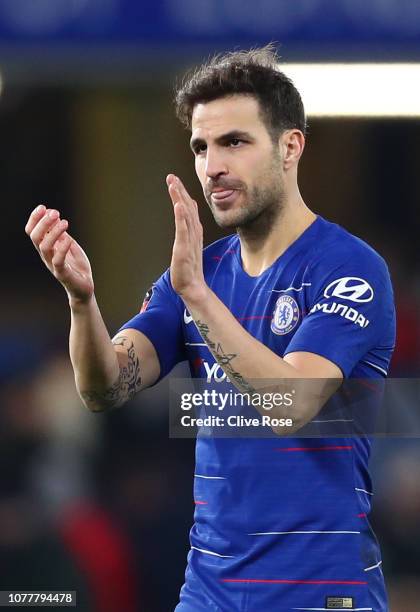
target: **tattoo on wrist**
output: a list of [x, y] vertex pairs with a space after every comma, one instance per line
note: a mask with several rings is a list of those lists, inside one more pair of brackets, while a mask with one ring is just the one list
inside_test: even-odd
[[234, 353], [226, 353], [220, 343], [216, 343], [209, 338], [209, 328], [207, 324], [197, 319], [196, 325], [203, 339], [210, 349], [219, 364], [232, 382], [236, 384], [241, 391], [247, 393], [255, 393], [256, 389], [238, 372], [233, 367], [232, 362], [238, 355]]
[[119, 375], [117, 379], [109, 388], [102, 392], [90, 391], [81, 393], [81, 398], [90, 404], [100, 405], [99, 409], [93, 411], [102, 411], [108, 408], [118, 407], [133, 397], [140, 388], [141, 384], [140, 367], [139, 359], [135, 351], [133, 342], [128, 346], [129, 340], [124, 336], [118, 336], [111, 342], [116, 346], [122, 346], [127, 347], [127, 365], [120, 367]]

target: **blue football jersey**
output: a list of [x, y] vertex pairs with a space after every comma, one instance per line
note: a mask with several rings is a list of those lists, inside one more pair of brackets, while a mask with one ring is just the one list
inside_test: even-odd
[[[196, 467], [194, 481], [195, 512], [185, 580], [176, 612], [280, 612], [294, 610], [369, 610], [383, 612], [388, 611], [379, 547], [368, 520], [373, 492], [368, 470], [370, 443], [368, 437], [330, 438], [276, 437], [263, 439], [199, 437], [196, 443]], [[391, 282], [385, 262], [371, 247], [339, 226], [319, 216], [272, 265], [257, 277], [249, 276], [242, 267], [240, 242], [237, 234], [224, 238], [206, 248], [203, 255], [204, 273], [208, 285], [248, 332], [281, 357], [291, 352], [302, 351], [318, 354], [335, 363], [346, 378], [386, 377], [395, 341], [395, 312]], [[163, 378], [179, 361], [188, 360], [192, 376], [216, 383], [224, 381], [227, 377], [205, 344], [184, 304], [171, 286], [170, 275], [167, 270], [155, 284], [146, 309], [122, 326], [140, 330], [151, 340], [157, 352]]]

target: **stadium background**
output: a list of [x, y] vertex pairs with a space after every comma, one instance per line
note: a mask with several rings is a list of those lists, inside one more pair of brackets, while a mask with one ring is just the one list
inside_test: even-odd
[[[70, 589], [79, 591], [79, 609], [91, 612], [167, 612], [174, 607], [183, 578], [192, 514], [193, 440], [168, 440], [167, 414], [157, 392], [147, 391], [122, 409], [109, 414], [91, 415], [76, 397], [67, 351], [69, 317], [65, 294], [45, 269], [23, 231], [29, 212], [40, 202], [59, 209], [92, 262], [98, 300], [111, 334], [138, 309], [147, 289], [169, 264], [173, 237], [172, 213], [164, 178], [169, 171], [181, 175], [193, 195], [202, 202], [186, 135], [173, 116], [172, 95], [175, 76], [213, 52], [280, 40], [285, 62], [386, 61], [420, 61], [420, 9], [414, 0], [337, 1], [303, 0], [297, 4], [283, 1], [263, 0], [257, 12], [253, 2], [232, 0], [168, 0], [154, 4], [129, 0], [0, 0], [0, 155], [2, 296], [0, 330], [0, 590]], [[312, 119], [300, 173], [301, 192], [310, 207], [370, 242], [386, 259], [391, 269], [398, 310], [398, 342], [390, 375], [417, 378], [420, 367], [419, 186], [418, 176], [419, 118], [404, 119], [352, 118]], [[390, 591], [392, 612], [420, 611], [420, 440], [406, 439], [377, 440], [372, 466], [375, 483], [375, 509], [373, 521], [383, 549], [383, 568]], [[207, 244], [220, 236], [204, 203], [201, 210]]]

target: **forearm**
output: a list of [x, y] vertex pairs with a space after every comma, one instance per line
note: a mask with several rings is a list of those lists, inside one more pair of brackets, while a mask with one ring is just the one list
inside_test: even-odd
[[194, 319], [197, 327], [216, 360], [239, 390], [243, 392], [253, 392], [252, 379], [287, 379], [298, 378], [300, 375], [298, 371], [246, 331], [227, 308], [209, 288], [198, 298], [189, 301], [184, 298], [187, 307]]
[[125, 392], [122, 377], [123, 373], [115, 349], [105, 325], [95, 298], [94, 296], [86, 303], [81, 303], [76, 300], [69, 299], [71, 314], [71, 323], [69, 343], [70, 356], [75, 376], [76, 386], [80, 396], [87, 407], [93, 411], [99, 411], [122, 404], [128, 398]]
[[[248, 333], [219, 299], [210, 289], [206, 288], [200, 296], [192, 300], [184, 300], [203, 338], [216, 360], [239, 391], [246, 394], [281, 393], [291, 392], [292, 388], [296, 391], [296, 400], [291, 407], [283, 406], [275, 406], [271, 412], [272, 416], [278, 418], [292, 417], [294, 431], [310, 420], [317, 413], [336, 387], [325, 380], [304, 380], [307, 375], [280, 357]], [[255, 405], [256, 409], [262, 414], [267, 414], [266, 410]]]

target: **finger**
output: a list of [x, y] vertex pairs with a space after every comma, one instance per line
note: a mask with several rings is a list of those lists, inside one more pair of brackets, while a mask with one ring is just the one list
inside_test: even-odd
[[59, 212], [53, 209], [49, 210], [48, 209], [32, 230], [30, 234], [31, 239], [38, 250], [39, 246], [45, 235], [57, 221], [59, 218]]
[[66, 257], [72, 245], [73, 239], [68, 233], [63, 233], [55, 245], [55, 251], [52, 260], [52, 264], [54, 267], [54, 271], [58, 274], [62, 273], [65, 268], [65, 263]]
[[173, 205], [174, 207], [176, 203], [181, 200], [181, 197], [177, 183], [177, 177], [171, 174], [166, 177], [166, 181], [169, 194]]
[[175, 201], [182, 200], [188, 208], [191, 204], [192, 200], [187, 191], [183, 185], [180, 179], [174, 175], [168, 175], [167, 180], [168, 189], [170, 193], [175, 195], [178, 194], [178, 198], [175, 198]]
[[182, 201], [176, 181], [174, 181], [169, 184], [168, 190], [172, 203], [174, 212], [175, 224], [175, 242], [178, 236], [178, 241], [181, 239], [179, 234], [181, 221], [186, 224], [185, 217], [185, 210], [182, 205]]
[[202, 251], [203, 245], [203, 227], [199, 219], [198, 210], [196, 216], [195, 228], [196, 234], [198, 238], [200, 248]]
[[47, 261], [51, 260], [54, 253], [54, 247], [56, 242], [63, 233], [68, 227], [68, 220], [57, 220], [50, 230], [46, 232], [39, 246], [40, 251], [42, 255]]
[[196, 232], [200, 233], [200, 229], [201, 225], [199, 220], [198, 207], [197, 203], [190, 195], [180, 179], [176, 177], [176, 181], [179, 189], [178, 190], [183, 200], [187, 205], [188, 212], [191, 216], [192, 223], [191, 224]]
[[197, 211], [197, 206], [195, 201], [191, 197], [181, 180], [177, 177], [176, 183], [180, 196], [185, 204], [189, 213], [194, 215]]
[[195, 200], [192, 200], [191, 215], [192, 221], [193, 219], [194, 231], [195, 231], [197, 236], [201, 236], [202, 228], [199, 216], [198, 210], [198, 206]]
[[180, 188], [180, 185], [178, 181], [175, 182], [175, 187], [179, 195], [179, 201], [182, 205], [182, 214], [186, 224], [188, 232], [189, 241], [192, 246], [198, 239], [196, 223], [195, 214], [196, 216], [196, 211], [195, 211], [192, 203], [187, 203], [186, 199]]
[[192, 204], [194, 201], [191, 197], [181, 180], [181, 179], [177, 177], [176, 181], [179, 188], [179, 190], [181, 194], [188, 204]]
[[177, 176], [171, 174], [168, 175], [166, 180], [173, 205], [177, 204], [179, 202], [184, 205], [183, 215], [186, 223], [190, 239], [191, 240], [198, 240], [201, 245], [202, 243], [202, 227], [199, 219], [198, 210], [198, 206], [195, 200], [192, 199], [182, 182]]
[[185, 216], [185, 209], [182, 203], [177, 203], [174, 205], [175, 225], [175, 245], [187, 248], [189, 244], [189, 232]]
[[197, 202], [193, 200], [183, 185], [181, 181], [179, 183], [179, 191], [181, 195], [183, 203], [187, 203], [186, 209], [187, 213], [186, 218], [188, 226], [195, 236], [197, 238], [199, 238], [202, 232], [202, 229], [199, 217], [198, 211], [198, 207]]
[[174, 206], [179, 202], [181, 201], [181, 197], [179, 191], [179, 190], [175, 182], [173, 182], [169, 184], [168, 189], [169, 194], [173, 205]]
[[177, 203], [183, 203], [183, 210], [184, 218], [189, 212], [189, 208], [188, 203], [185, 199], [181, 191], [179, 182], [177, 178], [171, 182], [170, 182], [168, 190], [169, 190], [169, 194], [171, 198], [174, 207]]
[[31, 215], [30, 215], [25, 227], [25, 231], [27, 235], [30, 235], [35, 226], [38, 222], [44, 215], [47, 209], [44, 205], [39, 205], [32, 211]]
[[177, 177], [173, 174], [168, 174], [166, 178], [166, 183], [168, 187], [175, 181]]

